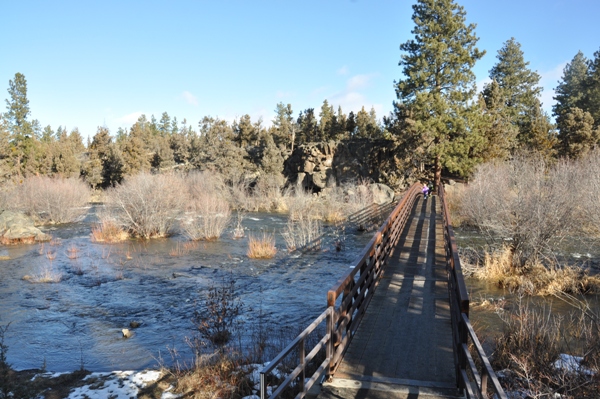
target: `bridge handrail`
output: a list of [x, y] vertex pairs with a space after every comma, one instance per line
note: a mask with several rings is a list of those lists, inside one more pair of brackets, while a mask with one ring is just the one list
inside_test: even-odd
[[[467, 398], [474, 398], [487, 397], [488, 379], [491, 383], [489, 387], [499, 399], [508, 399], [500, 383], [470, 322], [469, 315], [469, 298], [461, 268], [459, 256], [445, 194], [443, 183], [437, 190], [441, 201], [444, 227], [444, 231], [449, 284], [454, 354], [455, 358], [456, 376], [459, 388], [465, 390]], [[473, 359], [468, 344], [470, 339], [479, 360], [481, 371]]]
[[420, 191], [420, 184], [413, 184], [403, 196], [397, 205], [361, 253], [355, 267], [342, 276], [334, 286], [327, 292], [327, 306], [335, 309], [337, 300], [341, 297], [341, 302], [335, 311], [333, 339], [334, 349], [332, 360], [328, 374], [332, 374], [337, 368], [354, 335], [370, 301], [377, 285], [382, 271], [382, 267], [391, 255], [412, 210], [413, 205]]
[[[331, 335], [333, 320], [333, 308], [327, 307], [307, 328], [266, 366], [260, 372], [260, 399], [266, 399], [267, 385], [266, 375], [270, 373], [292, 352], [298, 348], [299, 354], [299, 364], [286, 378], [269, 397], [269, 399], [277, 398], [294, 380], [298, 379], [301, 391], [295, 398], [303, 398], [322, 373], [327, 370], [331, 361], [332, 347]], [[326, 333], [309, 353], [305, 356], [305, 342], [308, 335], [316, 329], [326, 319]], [[326, 357], [314, 374], [311, 376], [310, 380], [305, 382], [305, 372], [306, 366], [317, 354], [324, 346], [326, 349]]]

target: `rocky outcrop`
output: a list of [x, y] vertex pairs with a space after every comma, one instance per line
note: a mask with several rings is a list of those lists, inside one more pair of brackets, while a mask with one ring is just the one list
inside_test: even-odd
[[33, 220], [22, 213], [10, 211], [2, 211], [0, 214], [0, 238], [2, 242], [7, 243], [34, 242], [50, 241], [51, 237], [50, 235], [44, 233], [35, 226]]
[[400, 161], [395, 157], [394, 143], [390, 140], [354, 139], [339, 142], [313, 143], [298, 146], [284, 164], [284, 174], [290, 183], [299, 185], [305, 189], [315, 192], [319, 192], [327, 187], [331, 187], [349, 182], [365, 179], [378, 183], [382, 183], [395, 189], [402, 189], [408, 185], [405, 168], [400, 166]]

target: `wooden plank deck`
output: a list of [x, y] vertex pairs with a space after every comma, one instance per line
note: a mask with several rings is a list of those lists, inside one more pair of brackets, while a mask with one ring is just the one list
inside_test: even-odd
[[451, 325], [443, 231], [439, 199], [433, 196], [426, 200], [419, 198], [396, 248], [384, 270], [383, 276], [364, 317], [332, 381], [323, 384], [319, 398], [438, 398], [457, 397]]

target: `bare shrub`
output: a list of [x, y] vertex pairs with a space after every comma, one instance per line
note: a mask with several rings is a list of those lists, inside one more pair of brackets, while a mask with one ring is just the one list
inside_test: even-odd
[[106, 195], [106, 210], [117, 225], [122, 226], [133, 235], [143, 238], [163, 237], [171, 233], [177, 217], [180, 213], [185, 200], [185, 190], [182, 178], [177, 175], [153, 175], [145, 173], [141, 173], [125, 180], [122, 184], [110, 189]]
[[523, 267], [529, 264], [535, 264], [541, 256], [552, 251], [552, 244], [556, 244], [574, 230], [580, 223], [575, 216], [578, 205], [579, 191], [577, 180], [577, 170], [572, 163], [565, 161], [559, 162], [552, 167], [548, 167], [541, 158], [520, 158], [504, 163], [481, 165], [475, 174], [473, 180], [466, 189], [461, 204], [462, 212], [469, 221], [480, 229], [491, 243], [507, 243], [511, 256], [512, 267]]
[[[519, 296], [515, 312], [500, 312], [504, 325], [504, 332], [494, 341], [496, 346], [492, 360], [495, 369], [504, 369], [502, 382], [506, 390], [523, 393], [532, 398], [555, 397], [555, 393], [560, 393], [562, 398], [573, 398], [596, 397], [600, 386], [600, 379], [593, 377], [599, 371], [598, 344], [598, 316], [587, 312], [573, 312], [567, 317], [552, 314], [550, 308], [534, 309]], [[576, 358], [565, 354], [582, 355]]]
[[14, 207], [13, 209], [25, 212], [41, 223], [67, 223], [72, 222], [84, 215], [87, 211], [85, 207], [89, 200], [91, 195], [91, 191], [87, 184], [78, 179], [72, 179], [56, 178], [33, 176], [25, 179], [22, 184], [18, 185], [12, 193], [14, 197], [13, 201]]
[[587, 229], [596, 234], [600, 234], [600, 149], [596, 149], [587, 156], [578, 162], [578, 167], [581, 172], [582, 177], [578, 182], [584, 186], [585, 190], [585, 195], [581, 203], [581, 209], [582, 213], [581, 218]]
[[282, 189], [284, 185], [285, 181], [283, 177], [279, 175], [262, 175], [258, 180], [253, 190], [252, 194], [255, 200], [257, 210], [274, 211], [285, 211], [287, 208], [284, 196]]
[[274, 257], [277, 251], [275, 244], [275, 238], [274, 234], [268, 234], [263, 232], [262, 236], [256, 237], [252, 235], [249, 236], [249, 247], [247, 252], [247, 256], [254, 259], [269, 259]]
[[361, 179], [353, 183], [349, 183], [344, 186], [344, 189], [347, 193], [347, 197], [348, 211], [351, 213], [357, 212], [373, 206], [374, 200], [373, 193], [369, 186], [370, 186], [370, 181], [365, 179]]
[[283, 233], [282, 234], [286, 243], [287, 248], [289, 251], [300, 250], [311, 250], [315, 251], [321, 249], [322, 239], [323, 234], [321, 221], [313, 218], [307, 217], [293, 219], [290, 217]]
[[243, 309], [243, 304], [236, 292], [235, 287], [235, 281], [232, 276], [229, 281], [225, 281], [219, 286], [214, 285], [209, 287], [202, 305], [203, 309], [195, 309], [193, 320], [203, 342], [198, 341], [196, 345], [197, 354], [207, 341], [219, 347], [223, 347], [230, 339], [234, 328], [236, 319]]
[[230, 207], [224, 196], [224, 185], [213, 176], [207, 173], [194, 173], [186, 178], [186, 186], [188, 191], [187, 202], [187, 219], [182, 224], [182, 228], [187, 236], [192, 240], [215, 240], [220, 237], [230, 221], [231, 212]]

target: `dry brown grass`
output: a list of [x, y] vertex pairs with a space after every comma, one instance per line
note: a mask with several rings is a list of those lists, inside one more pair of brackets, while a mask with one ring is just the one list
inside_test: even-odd
[[128, 239], [129, 235], [121, 226], [117, 225], [114, 221], [109, 220], [105, 220], [92, 227], [91, 238], [92, 242], [104, 242], [111, 243], [124, 241]]
[[239, 398], [252, 394], [251, 382], [247, 376], [242, 370], [240, 363], [234, 361], [231, 357], [221, 354], [199, 360], [193, 369], [176, 372], [176, 377], [177, 382], [175, 391], [186, 398], [195, 399]]
[[25, 275], [22, 279], [33, 283], [59, 283], [62, 279], [62, 273], [55, 271], [51, 263], [45, 265], [41, 267], [40, 273], [32, 275]]
[[254, 259], [269, 259], [274, 257], [277, 252], [277, 249], [275, 245], [275, 238], [274, 234], [268, 234], [263, 232], [262, 236], [257, 237], [249, 234], [249, 247], [247, 252], [247, 256]]
[[4, 237], [0, 237], [0, 244], [5, 245], [11, 245], [28, 244], [32, 244], [36, 241], [34, 237], [29, 237], [13, 239], [9, 239]]
[[193, 250], [197, 248], [198, 248], [198, 242], [188, 242], [182, 243], [178, 242], [174, 248], [173, 248], [169, 251], [169, 255], [173, 257], [183, 256], [188, 254]]
[[509, 248], [505, 248], [490, 254], [486, 252], [481, 266], [474, 270], [473, 276], [478, 279], [491, 282], [501, 287], [514, 291], [521, 291], [531, 295], [558, 295], [562, 293], [573, 294], [583, 294], [600, 292], [600, 277], [589, 275], [586, 270], [575, 266], [557, 266], [547, 267], [538, 262], [525, 268], [515, 268], [511, 258], [513, 256]]

